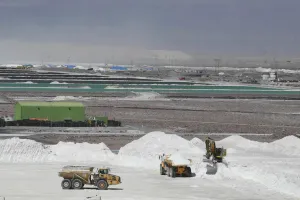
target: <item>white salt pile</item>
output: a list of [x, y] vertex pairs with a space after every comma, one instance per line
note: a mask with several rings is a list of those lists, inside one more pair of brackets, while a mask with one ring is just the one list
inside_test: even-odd
[[52, 81], [54, 82], [49, 83], [52, 84], [69, 84], [65, 82]]
[[111, 159], [116, 155], [112, 153], [110, 149], [103, 143], [98, 144], [78, 143], [77, 144], [71, 143], [60, 142], [56, 145], [44, 145], [40, 143], [31, 140], [15, 138], [10, 138], [12, 139], [0, 140], [0, 162], [64, 162], [80, 162], [84, 163], [95, 162], [103, 162]]
[[192, 144], [195, 146], [196, 146], [201, 149], [205, 149], [205, 144], [201, 139], [197, 138], [193, 138], [190, 142]]
[[204, 153], [202, 149], [200, 149], [194, 145], [189, 141], [177, 135], [171, 134], [166, 134], [163, 132], [151, 132], [137, 140], [130, 143], [121, 148], [118, 154], [116, 163], [120, 163], [127, 166], [152, 168], [156, 169], [160, 162], [159, 155], [165, 154], [167, 155], [176, 153], [180, 153], [183, 157], [190, 158], [194, 156], [198, 157]]
[[238, 152], [242, 152], [242, 153], [246, 151], [255, 154], [259, 155], [259, 154], [268, 152], [268, 153], [272, 154], [276, 153], [276, 155], [283, 155], [292, 156], [299, 155], [300, 153], [300, 139], [294, 136], [288, 136], [270, 143], [253, 141], [247, 139], [240, 136], [234, 135], [236, 136], [230, 136], [220, 141], [217, 141], [216, 144], [218, 146], [224, 146], [224, 148], [230, 148], [228, 149], [230, 153]]
[[15, 138], [11, 138], [11, 139], [0, 140], [0, 161], [3, 162], [43, 162], [47, 161], [48, 157], [48, 156], [51, 152], [51, 151], [48, 146], [36, 142], [31, 140]]
[[287, 136], [279, 140], [277, 140], [271, 143], [271, 144], [275, 144], [283, 146], [287, 146], [286, 147], [288, 146], [293, 147], [300, 148], [300, 139], [298, 137], [291, 135], [292, 136]]
[[103, 143], [98, 144], [80, 143], [64, 142], [60, 142], [56, 145], [54, 145], [50, 147], [51, 151], [52, 151], [50, 156], [49, 154], [49, 160], [61, 162], [80, 162], [84, 163], [95, 162], [104, 162], [108, 160], [113, 158], [115, 156], [107, 146]]
[[72, 96], [57, 96], [52, 99], [54, 101], [58, 101], [71, 100], [75, 100], [79, 98]]
[[140, 101], [155, 100], [166, 101], [170, 101], [170, 99], [164, 98], [161, 94], [154, 92], [132, 92], [134, 95], [133, 96], [131, 95], [124, 98], [123, 100], [136, 100]]

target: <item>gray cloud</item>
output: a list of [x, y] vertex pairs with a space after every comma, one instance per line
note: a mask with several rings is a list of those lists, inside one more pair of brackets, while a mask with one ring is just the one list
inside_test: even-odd
[[27, 1], [23, 0], [0, 0], [0, 7], [7, 7], [5, 8], [10, 7], [29, 7], [35, 5], [42, 5], [44, 2], [44, 0], [25, 0]]
[[300, 38], [299, 40], [300, 29], [298, 25], [300, 1], [294, 0], [209, 0], [91, 0], [87, 1], [77, 0], [27, 0], [9, 1], [0, 0], [0, 40], [13, 40], [21, 42], [30, 42], [39, 44], [52, 43], [79, 45], [89, 45], [133, 47], [148, 49], [178, 50], [193, 54], [205, 54], [224, 55], [228, 54], [261, 56], [266, 54], [279, 55], [299, 55]]

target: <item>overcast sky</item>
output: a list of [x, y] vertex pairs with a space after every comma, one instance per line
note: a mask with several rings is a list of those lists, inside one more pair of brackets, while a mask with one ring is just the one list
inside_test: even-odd
[[0, 0], [0, 41], [15, 41], [16, 47], [24, 42], [37, 44], [42, 46], [46, 43], [93, 46], [121, 46], [160, 50], [176, 50], [188, 53], [221, 55], [230, 54], [248, 56], [277, 55], [288, 55], [297, 56], [300, 52], [300, 23], [299, 0]]

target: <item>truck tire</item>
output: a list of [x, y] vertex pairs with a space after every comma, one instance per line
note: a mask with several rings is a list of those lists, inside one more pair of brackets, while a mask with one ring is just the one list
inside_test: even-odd
[[187, 167], [186, 172], [187, 170], [187, 176], [190, 177], [192, 176], [191, 169], [190, 167]]
[[98, 184], [96, 185], [99, 190], [107, 190], [108, 189], [108, 185], [106, 181], [104, 180], [100, 180], [96, 183]]
[[176, 177], [176, 173], [174, 168], [172, 168], [174, 167], [170, 168], [170, 174], [172, 178], [175, 178]]
[[165, 175], [165, 171], [163, 167], [162, 168], [162, 164], [160, 164], [160, 175]]
[[70, 180], [68, 179], [64, 179], [61, 184], [62, 189], [71, 189], [72, 184]]
[[82, 189], [83, 184], [81, 180], [77, 179], [74, 179], [72, 182], [72, 188], [75, 189]]

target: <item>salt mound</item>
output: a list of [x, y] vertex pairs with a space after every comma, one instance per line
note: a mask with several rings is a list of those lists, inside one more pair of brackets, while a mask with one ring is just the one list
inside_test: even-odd
[[52, 84], [69, 84], [65, 82], [52, 81], [54, 82], [49, 83]]
[[292, 136], [287, 136], [281, 139], [275, 141], [270, 144], [275, 144], [284, 146], [299, 147], [300, 149], [300, 139], [298, 137], [294, 136], [290, 135]]
[[27, 81], [25, 82], [17, 82], [17, 84], [38, 84], [31, 81]]
[[252, 155], [256, 154], [258, 155], [263, 154], [266, 156], [265, 152], [266, 153], [275, 156], [274, 153], [275, 151], [277, 155], [285, 155], [292, 156], [299, 155], [300, 153], [300, 139], [297, 138], [293, 136], [289, 136], [284, 138], [280, 140], [275, 141], [271, 143], [262, 142], [258, 142], [249, 140], [237, 135], [233, 135], [235, 136], [230, 136], [220, 141], [216, 142], [218, 147], [219, 146], [223, 146], [228, 149], [229, 156], [233, 153], [243, 153], [243, 151], [251, 152]]
[[131, 92], [135, 95], [133, 96], [129, 96], [124, 99], [127, 100], [140, 100], [138, 101], [147, 100], [163, 100], [168, 101], [169, 99], [164, 98], [161, 94], [154, 92]]
[[237, 135], [233, 135], [221, 140], [216, 142], [217, 147], [219, 145], [221, 145], [225, 147], [238, 147], [246, 149], [255, 148], [260, 148], [261, 146], [266, 144], [267, 143], [263, 143], [249, 140], [241, 136]]
[[40, 162], [47, 161], [48, 156], [51, 152], [51, 150], [46, 146], [40, 143], [31, 140], [15, 138], [11, 138], [11, 139], [0, 140], [0, 161], [5, 162]]
[[32, 140], [15, 138], [0, 140], [0, 162], [97, 162], [106, 161], [111, 159], [116, 155], [112, 153], [108, 147], [103, 143], [98, 144], [78, 143], [76, 144], [69, 142], [70, 143], [60, 142], [56, 145], [44, 145], [40, 143], [36, 142]]
[[58, 101], [71, 100], [75, 100], [79, 98], [72, 96], [56, 96], [57, 97], [53, 98], [53, 101]]
[[257, 182], [264, 185], [272, 190], [281, 192], [298, 197], [300, 196], [299, 186], [300, 184], [300, 179], [298, 171], [298, 166], [293, 163], [286, 163], [284, 162], [280, 163], [280, 162], [275, 165], [273, 163], [269, 163], [259, 162], [261, 163], [249, 164], [247, 166], [243, 166], [237, 165], [233, 166], [231, 171], [233, 176], [242, 178]]
[[60, 84], [60, 82], [56, 81], [54, 81], [49, 84]]
[[91, 89], [91, 87], [89, 86], [83, 86], [78, 88], [82, 89]]
[[108, 159], [106, 158], [111, 158], [115, 156], [107, 146], [103, 143], [98, 144], [80, 143], [64, 142], [60, 142], [56, 145], [54, 145], [50, 147], [52, 152], [50, 158], [51, 160], [56, 161], [62, 162], [67, 161], [77, 162], [77, 161], [81, 162], [100, 161], [105, 161]]
[[[118, 164], [123, 164], [127, 166], [135, 166], [151, 168], [157, 168], [160, 164], [159, 155], [163, 154], [171, 154], [180, 153], [184, 157], [191, 158], [194, 154], [198, 157], [203, 154], [203, 150], [200, 149], [183, 138], [177, 135], [171, 134], [166, 134], [163, 132], [151, 132], [137, 140], [131, 142], [120, 149], [118, 155]], [[126, 162], [130, 160], [134, 160], [134, 163]]]
[[201, 149], [205, 149], [205, 143], [200, 139], [195, 137], [195, 139], [194, 137], [191, 141], [190, 139], [190, 143], [196, 146]]

